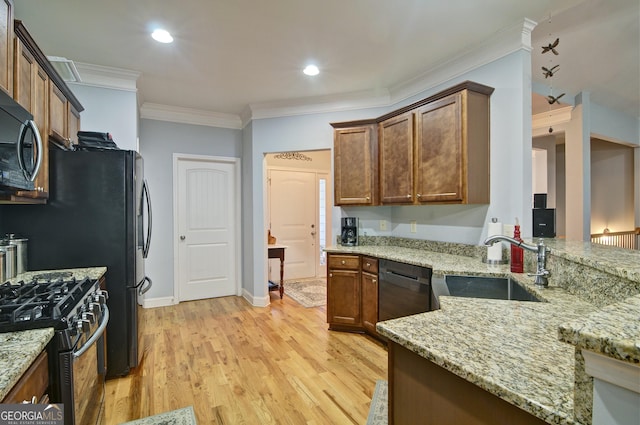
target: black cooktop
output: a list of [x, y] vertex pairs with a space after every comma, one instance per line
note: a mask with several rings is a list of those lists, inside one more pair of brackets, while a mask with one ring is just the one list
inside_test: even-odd
[[58, 329], [64, 329], [68, 327], [68, 319], [74, 314], [77, 306], [82, 303], [86, 295], [90, 293], [96, 282], [87, 278], [80, 280], [59, 278], [61, 279], [42, 282], [35, 280], [27, 282], [21, 281], [16, 284], [3, 283], [0, 287], [0, 332], [6, 332], [51, 327]]

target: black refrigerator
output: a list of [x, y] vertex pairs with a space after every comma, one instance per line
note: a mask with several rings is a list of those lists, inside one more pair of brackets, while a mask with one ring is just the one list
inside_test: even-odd
[[50, 151], [50, 186], [48, 203], [43, 205], [3, 205], [0, 211], [0, 225], [2, 233], [13, 233], [28, 238], [28, 270], [38, 270], [106, 266], [106, 288], [108, 292], [108, 305], [111, 313], [106, 332], [107, 354], [107, 377], [124, 376], [139, 363], [141, 352], [138, 322], [138, 297], [151, 287], [151, 280], [145, 275], [144, 262], [148, 252], [151, 233], [151, 207], [148, 188], [143, 175], [143, 159], [136, 151], [119, 150], [67, 151], [55, 149]]

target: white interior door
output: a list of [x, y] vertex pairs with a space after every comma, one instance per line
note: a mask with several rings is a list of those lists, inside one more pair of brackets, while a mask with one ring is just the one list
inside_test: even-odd
[[178, 300], [183, 301], [232, 295], [238, 294], [239, 280], [239, 256], [237, 251], [239, 244], [237, 203], [240, 195], [239, 190], [238, 163], [233, 159], [207, 159], [179, 158], [177, 165], [177, 229], [178, 259], [177, 264]]
[[277, 243], [288, 246], [285, 252], [285, 280], [316, 277], [316, 271], [317, 202], [316, 179], [316, 172], [278, 170], [270, 169], [269, 174], [270, 191], [269, 198], [269, 203], [271, 234], [277, 238]]

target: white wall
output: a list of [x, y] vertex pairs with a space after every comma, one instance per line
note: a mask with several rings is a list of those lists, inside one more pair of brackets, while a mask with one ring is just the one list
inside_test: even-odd
[[174, 281], [173, 283], [174, 270], [173, 247], [176, 237], [173, 226], [173, 153], [181, 153], [239, 158], [242, 153], [242, 135], [240, 130], [226, 129], [142, 119], [140, 123], [140, 152], [144, 159], [145, 177], [149, 183], [153, 212], [153, 230], [149, 255], [145, 263], [146, 274], [153, 280], [153, 287], [145, 296], [145, 300], [156, 298], [173, 297]]
[[69, 87], [85, 109], [81, 114], [81, 130], [111, 133], [114, 140], [120, 149], [138, 151], [138, 129], [137, 106], [137, 95], [135, 91], [106, 88], [74, 83], [68, 83]]

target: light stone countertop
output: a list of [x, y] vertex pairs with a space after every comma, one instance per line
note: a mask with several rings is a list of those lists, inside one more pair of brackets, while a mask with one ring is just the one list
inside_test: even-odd
[[[574, 397], [576, 361], [575, 346], [601, 352], [616, 358], [637, 363], [640, 356], [640, 295], [601, 308], [551, 283], [547, 289], [533, 286], [533, 279], [525, 274], [511, 274], [508, 265], [487, 265], [481, 261], [477, 249], [475, 255], [467, 249], [453, 246], [452, 254], [436, 245], [438, 252], [429, 251], [432, 245], [404, 239], [401, 247], [390, 244], [328, 247], [326, 251], [334, 254], [345, 253], [368, 255], [432, 268], [434, 276], [461, 274], [512, 277], [545, 302], [526, 302], [450, 297], [440, 297], [441, 310], [378, 323], [377, 328], [380, 334], [551, 424], [575, 424]], [[608, 247], [593, 246], [589, 243], [576, 243], [557, 240], [544, 240], [555, 256], [640, 283], [640, 253]]]
[[0, 333], [0, 401], [4, 398], [18, 381], [37, 357], [44, 349], [53, 336], [54, 332], [53, 328], [45, 328], [18, 332]]
[[[44, 328], [24, 331], [0, 333], [0, 401], [4, 398], [50, 341], [54, 334], [54, 328]], [[87, 268], [41, 271], [33, 271], [20, 274], [9, 281], [12, 285], [22, 281], [31, 281], [35, 276], [45, 273], [70, 272], [77, 279], [88, 277], [92, 279], [98, 279], [106, 273], [106, 267], [93, 267]]]

